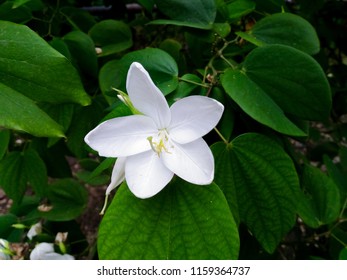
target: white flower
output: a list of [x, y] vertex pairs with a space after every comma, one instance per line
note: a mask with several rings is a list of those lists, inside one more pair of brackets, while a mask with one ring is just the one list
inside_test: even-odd
[[54, 249], [54, 244], [50, 243], [48, 243], [42, 242], [44, 243], [39, 243], [33, 250], [30, 255], [30, 260], [72, 260], [76, 259], [72, 256], [68, 254], [60, 254], [55, 252]]
[[41, 233], [42, 231], [42, 226], [41, 222], [39, 222], [31, 226], [27, 234], [27, 237], [30, 239], [28, 240], [32, 240], [33, 237]]
[[141, 64], [134, 62], [130, 67], [127, 77], [126, 86], [129, 97], [133, 105], [143, 115], [135, 115], [111, 119], [102, 123], [86, 135], [85, 140], [88, 145], [98, 152], [100, 156], [118, 158], [113, 169], [111, 183], [106, 191], [106, 195], [125, 179], [132, 193], [139, 198], [149, 198], [161, 191], [169, 182], [175, 174], [185, 180], [194, 184], [205, 185], [210, 184], [214, 177], [214, 159], [210, 149], [202, 137], [215, 127], [222, 115], [224, 109], [223, 105], [214, 99], [203, 96], [190, 96], [177, 101], [169, 108], [167, 101], [159, 89], [155, 86], [148, 73]]

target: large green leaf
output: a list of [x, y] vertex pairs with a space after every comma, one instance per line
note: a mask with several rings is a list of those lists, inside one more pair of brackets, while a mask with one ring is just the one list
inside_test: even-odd
[[323, 71], [317, 62], [310, 56], [294, 48], [282, 45], [268, 45], [254, 49], [246, 58], [241, 69], [229, 69], [222, 77], [222, 85], [231, 98], [249, 115], [256, 120], [282, 133], [293, 135], [303, 135], [303, 133], [290, 123], [285, 114], [291, 115], [306, 120], [324, 120], [329, 116], [331, 105], [331, 94], [329, 84]]
[[[238, 209], [241, 222], [245, 223], [249, 229], [267, 252], [272, 253], [285, 235], [294, 226], [297, 207], [296, 206], [296, 199], [299, 188], [299, 182], [294, 165], [290, 158], [278, 143], [261, 134], [251, 133], [247, 133], [237, 137], [229, 144], [217, 143], [211, 147], [216, 158], [216, 168], [215, 181], [222, 185], [223, 190], [234, 213]], [[236, 203], [234, 197], [236, 193]]]
[[4, 21], [0, 21], [0, 47], [1, 51], [0, 56], [0, 84], [5, 85], [30, 98], [37, 101], [43, 101], [53, 103], [75, 102], [84, 105], [90, 104], [90, 99], [84, 90], [79, 77], [76, 71], [67, 59], [54, 49], [38, 35], [26, 26], [12, 23]]
[[214, 0], [192, 0], [188, 1], [184, 0], [165, 0], [167, 1], [156, 0], [155, 2], [159, 10], [169, 17], [171, 20], [157, 20], [150, 22], [153, 24], [171, 24], [191, 27], [203, 29], [211, 29], [216, 16], [216, 8]]
[[305, 193], [305, 196], [303, 193], [298, 209], [298, 213], [306, 224], [311, 227], [316, 228], [322, 225], [331, 223], [337, 219], [339, 215], [341, 203], [340, 202], [340, 195], [339, 190], [334, 181], [317, 168], [306, 164], [304, 167], [301, 183]]
[[326, 76], [320, 65], [310, 56], [289, 46], [279, 45], [268, 45], [256, 49], [249, 54], [243, 64], [243, 70], [249, 78], [261, 87], [285, 112], [306, 120], [324, 120], [329, 116], [332, 102], [330, 87]]
[[165, 95], [175, 90], [178, 85], [178, 68], [174, 59], [164, 51], [156, 48], [147, 48], [142, 50], [132, 52], [127, 54], [120, 60], [113, 60], [105, 64], [100, 71], [99, 77], [99, 81], [102, 92], [106, 95], [112, 95], [116, 96], [116, 92], [111, 88], [116, 88], [125, 91], [125, 83], [128, 70], [132, 62], [140, 62], [149, 73], [153, 81]]
[[0, 126], [8, 128], [23, 131], [31, 134], [35, 136], [56, 137], [65, 137], [61, 126], [52, 119], [43, 111], [30, 99], [11, 88], [0, 83], [0, 113], [1, 111]]
[[318, 37], [314, 28], [310, 23], [300, 16], [289, 13], [278, 13], [266, 17], [257, 22], [247, 33], [243, 32], [237, 32], [238, 35], [258, 46], [261, 46], [267, 44], [281, 44], [290, 46], [296, 48], [309, 54], [315, 54], [319, 52], [320, 45]]
[[243, 72], [238, 70], [228, 69], [222, 77], [222, 85], [229, 96], [251, 117], [261, 123], [279, 132], [290, 135], [299, 136], [303, 136], [306, 134], [301, 130], [287, 118], [282, 109], [255, 83]]
[[154, 197], [146, 200], [138, 199], [130, 192], [125, 183], [121, 186], [106, 213], [100, 225], [98, 243], [98, 251], [100, 259], [226, 259], [237, 259], [239, 248], [238, 231], [225, 199], [217, 185], [213, 184], [206, 186], [196, 186], [175, 178], [164, 190]]
[[32, 187], [37, 195], [41, 197], [44, 196], [48, 179], [45, 164], [35, 150], [29, 149], [23, 152], [12, 152], [0, 162], [0, 184], [4, 189], [7, 195], [16, 202], [20, 202], [27, 188], [28, 183]]
[[94, 42], [96, 46], [100, 47], [103, 51], [98, 56], [105, 56], [123, 51], [131, 47], [133, 43], [132, 40], [132, 34], [131, 30], [129, 26], [123, 22], [114, 20], [105, 20], [98, 23], [92, 27], [89, 33]]

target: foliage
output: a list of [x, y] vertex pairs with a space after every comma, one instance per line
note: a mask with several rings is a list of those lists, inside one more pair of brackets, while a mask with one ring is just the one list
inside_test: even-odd
[[[154, 0], [122, 1], [0, 0], [0, 186], [13, 203], [0, 217], [0, 238], [17, 243], [30, 243], [19, 257], [28, 258], [36, 243], [53, 242], [57, 232], [68, 232], [68, 239], [59, 242], [57, 252], [70, 254], [77, 258], [126, 259], [346, 259], [347, 241], [347, 95], [346, 27], [346, 2], [322, 0], [271, 1], [249, 0]], [[98, 199], [98, 209], [88, 209], [89, 193], [108, 184], [114, 159], [101, 157], [84, 143], [84, 136], [102, 121], [131, 114], [131, 110], [116, 97], [119, 91], [126, 92], [126, 78], [129, 67], [135, 61], [142, 64], [170, 104], [181, 98], [193, 95], [210, 96], [224, 104], [224, 114], [216, 129], [204, 137], [213, 152], [215, 163], [214, 183], [206, 186], [197, 186], [175, 177], [165, 189], [150, 199], [140, 200], [130, 192], [125, 181], [117, 190], [100, 224], [92, 224], [99, 237], [91, 240], [80, 228], [81, 220], [86, 219], [86, 214], [98, 216], [103, 198]], [[43, 223], [43, 231], [32, 239], [26, 237], [27, 230], [37, 222]]]

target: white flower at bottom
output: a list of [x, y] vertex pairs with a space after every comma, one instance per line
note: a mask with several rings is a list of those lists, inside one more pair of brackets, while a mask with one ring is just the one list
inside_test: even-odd
[[116, 118], [106, 121], [102, 123], [86, 135], [85, 142], [102, 156], [118, 158], [113, 169], [111, 182], [106, 192], [107, 195], [125, 179], [132, 193], [139, 198], [149, 198], [161, 191], [170, 181], [175, 174], [185, 180], [193, 184], [206, 185], [212, 183], [214, 176], [214, 159], [210, 149], [202, 137], [215, 127], [222, 115], [224, 106], [216, 100], [203, 96], [191, 96], [178, 100], [169, 108], [167, 101], [159, 89], [155, 86], [148, 73], [139, 63], [133, 62], [128, 72], [126, 85], [129, 98], [135, 108], [143, 114]]
[[30, 255], [30, 260], [72, 260], [76, 259], [72, 256], [68, 254], [60, 254], [55, 252], [54, 249], [54, 244], [50, 243], [48, 243], [42, 242], [44, 243], [39, 243], [33, 250]]
[[0, 238], [0, 260], [10, 260], [11, 258], [11, 254], [10, 245], [8, 241]]
[[27, 234], [27, 237], [30, 239], [28, 240], [32, 240], [34, 236], [35, 236], [41, 233], [42, 231], [42, 226], [41, 222], [39, 222], [31, 226]]

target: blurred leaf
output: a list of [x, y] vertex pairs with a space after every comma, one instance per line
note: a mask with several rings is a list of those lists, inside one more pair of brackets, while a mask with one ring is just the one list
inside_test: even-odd
[[30, 0], [14, 0], [13, 3], [13, 4], [12, 8], [14, 9], [19, 7], [27, 3], [28, 2], [32, 1]]
[[320, 48], [320, 43], [314, 27], [307, 21], [303, 18], [297, 15], [289, 13], [279, 13], [267, 16], [260, 20], [247, 32], [236, 32], [236, 34], [258, 46], [262, 46], [268, 44], [281, 44], [290, 46], [312, 55], [318, 53]]
[[10, 131], [8, 130], [0, 130], [0, 161], [6, 153], [8, 149], [8, 145], [10, 140]]
[[13, 240], [11, 239], [15, 236], [18, 235], [19, 232], [22, 232], [22, 230], [19, 230], [12, 227], [12, 225], [18, 223], [18, 219], [15, 215], [11, 214], [3, 214], [5, 215], [0, 215], [0, 238], [8, 240], [10, 242], [16, 242], [19, 240]]
[[176, 177], [165, 189], [153, 198], [142, 200], [135, 197], [124, 183], [119, 189], [112, 203], [107, 210], [100, 226], [98, 242], [98, 251], [100, 259], [220, 259], [236, 259], [239, 251], [239, 240], [238, 231], [225, 199], [217, 185], [200, 186], [192, 185]]
[[101, 48], [103, 50], [98, 56], [105, 56], [120, 52], [125, 50], [131, 47], [133, 43], [132, 40], [132, 33], [129, 26], [122, 21], [110, 20], [105, 20], [99, 22], [90, 29], [89, 34], [95, 43], [96, 46]]
[[8, 87], [36, 101], [41, 101], [53, 103], [75, 102], [84, 105], [89, 105], [90, 99], [84, 90], [79, 77], [77, 73], [70, 63], [65, 57], [55, 50], [37, 34], [26, 26], [16, 24], [8, 22], [0, 21], [0, 47], [1, 51], [0, 58], [0, 71], [2, 74], [0, 77], [0, 84]]
[[317, 168], [309, 165], [305, 165], [304, 168], [301, 182], [304, 193], [298, 206], [298, 212], [300, 216], [307, 225], [311, 227], [316, 228], [322, 225], [332, 223], [338, 218], [340, 210], [340, 196], [339, 191], [332, 179], [327, 176]]
[[44, 211], [38, 211], [40, 216], [48, 220], [53, 221], [66, 221], [74, 219], [81, 215], [85, 208], [87, 204], [88, 199], [88, 195], [86, 189], [77, 182], [72, 179], [62, 179], [56, 181], [49, 186], [47, 195], [49, 202], [48, 209]]
[[90, 76], [96, 78], [98, 73], [98, 63], [94, 43], [90, 37], [86, 34], [80, 31], [72, 31], [63, 37], [64, 42], [66, 43], [72, 56], [72, 62], [75, 62], [81, 72]]
[[[32, 19], [32, 14], [30, 9], [24, 6], [22, 6], [14, 7], [14, 3], [11, 1], [5, 1], [4, 3], [0, 4], [0, 19], [4, 21], [8, 21], [16, 23], [21, 23], [23, 24], [27, 22]], [[1, 26], [0, 24], [0, 28], [1, 30]]]
[[156, 20], [151, 22], [151, 24], [170, 24], [182, 26], [186, 26], [196, 28], [207, 29], [211, 29], [216, 16], [216, 8], [214, 0], [192, 0], [188, 1], [182, 0], [167, 0], [165, 1], [155, 0], [158, 9], [170, 18], [170, 20]]
[[250, 231], [268, 253], [273, 253], [279, 243], [282, 239], [294, 225], [295, 221], [297, 206], [296, 196], [299, 190], [299, 182], [293, 162], [280, 145], [271, 139], [260, 134], [252, 133], [247, 133], [239, 136], [233, 140], [230, 144], [218, 143], [212, 146], [212, 150], [215, 156], [216, 164], [215, 180], [221, 187], [236, 218], [239, 212], [240, 221], [246, 224]]
[[23, 152], [10, 152], [5, 158], [0, 161], [0, 184], [6, 192], [7, 196], [14, 200], [17, 203], [21, 201], [27, 188], [27, 185], [30, 184], [37, 195], [41, 197], [44, 196], [48, 178], [47, 177], [46, 168], [44, 163], [35, 150], [29, 149]]
[[87, 33], [90, 29], [90, 28], [96, 24], [96, 20], [95, 19], [90, 13], [79, 8], [69, 6], [65, 6], [60, 9], [59, 12], [65, 16], [70, 24], [75, 28], [73, 29], [79, 30], [85, 33]]
[[339, 257], [339, 260], [347, 260], [347, 247], [346, 247], [344, 248], [340, 251]]
[[223, 15], [224, 13], [228, 19], [234, 20], [239, 19], [244, 16], [250, 13], [254, 10], [256, 6], [253, 0], [236, 0], [224, 5], [224, 10]]

